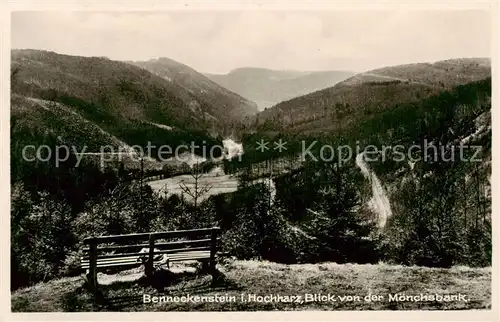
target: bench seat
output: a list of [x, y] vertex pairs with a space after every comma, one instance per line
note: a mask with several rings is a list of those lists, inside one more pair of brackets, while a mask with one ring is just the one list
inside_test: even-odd
[[[122, 266], [139, 266], [143, 264], [142, 259], [140, 258], [144, 256], [123, 256], [125, 257], [107, 258], [97, 258], [97, 268], [115, 267]], [[180, 252], [166, 255], [168, 256], [168, 261], [170, 262], [194, 260], [210, 259], [210, 251], [188, 251], [186, 252]], [[89, 258], [82, 258], [81, 263], [83, 269], [89, 269]], [[162, 255], [163, 258], [159, 260], [155, 261], [155, 263], [167, 261]]]

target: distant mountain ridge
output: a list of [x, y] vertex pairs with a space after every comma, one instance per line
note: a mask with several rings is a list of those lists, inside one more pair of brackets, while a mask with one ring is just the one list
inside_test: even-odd
[[[339, 84], [352, 85], [373, 81], [381, 81], [379, 82], [394, 80], [407, 81], [430, 85], [444, 85], [454, 86], [477, 80], [479, 78], [484, 76], [484, 72], [490, 69], [491, 62], [489, 58], [459, 58], [433, 62], [435, 63], [419, 63], [389, 66], [380, 68], [357, 74]], [[452, 76], [455, 72], [455, 77]]]
[[396, 104], [416, 101], [456, 86], [484, 79], [491, 76], [490, 60], [486, 58], [461, 58], [441, 61], [433, 63], [420, 63], [385, 67], [355, 75], [331, 87], [298, 97], [279, 103], [268, 109], [259, 113], [255, 118], [255, 125], [260, 128], [271, 130], [286, 130], [299, 133], [308, 132], [330, 132], [341, 131], [343, 127], [356, 123], [360, 119]]
[[210, 79], [224, 87], [236, 93], [257, 103], [259, 111], [283, 101], [325, 88], [333, 85], [355, 74], [348, 71], [306, 71], [284, 70], [273, 70], [264, 68], [246, 67], [243, 67], [232, 70], [227, 74], [204, 74]]

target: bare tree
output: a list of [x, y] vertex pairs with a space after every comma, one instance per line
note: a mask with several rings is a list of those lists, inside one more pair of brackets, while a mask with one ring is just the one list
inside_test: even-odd
[[158, 190], [158, 194], [161, 195], [161, 193], [163, 193], [165, 201], [167, 199], [168, 195], [168, 183], [166, 183]]
[[190, 175], [194, 182], [194, 186], [190, 187], [182, 181], [179, 184], [179, 186], [183, 193], [184, 193], [191, 197], [193, 200], [195, 208], [197, 207], [199, 199], [211, 190], [212, 186], [208, 184], [201, 185], [200, 180], [203, 175], [202, 166], [197, 162], [192, 168]]

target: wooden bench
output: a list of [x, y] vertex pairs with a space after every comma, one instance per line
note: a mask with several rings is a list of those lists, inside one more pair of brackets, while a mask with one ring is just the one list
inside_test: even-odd
[[216, 272], [215, 268], [217, 256], [217, 242], [220, 228], [214, 227], [212, 228], [132, 234], [94, 237], [84, 239], [84, 255], [81, 259], [81, 267], [87, 271], [87, 278], [90, 286], [94, 291], [98, 288], [97, 272], [112, 268], [136, 267], [141, 265], [145, 266], [145, 276], [151, 276], [153, 272], [155, 263], [160, 266], [165, 265], [169, 268], [171, 262], [188, 261], [196, 260], [207, 264], [214, 280]]

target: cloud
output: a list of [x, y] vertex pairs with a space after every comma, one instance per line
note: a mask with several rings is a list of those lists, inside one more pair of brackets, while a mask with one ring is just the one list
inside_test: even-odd
[[112, 59], [125, 60], [142, 60], [164, 56], [180, 61], [200, 71], [224, 73], [237, 67], [252, 66], [279, 69], [320, 70], [325, 69], [365, 70], [382, 66], [463, 57], [490, 56], [491, 17], [488, 11], [334, 11], [310, 12], [242, 11], [238, 12], [222, 11], [174, 12], [15, 12], [12, 16], [12, 47], [17, 48], [30, 48], [50, 50], [67, 54], [87, 56], [107, 56]]

